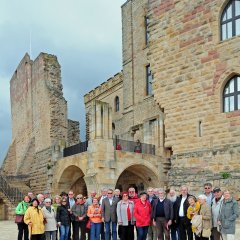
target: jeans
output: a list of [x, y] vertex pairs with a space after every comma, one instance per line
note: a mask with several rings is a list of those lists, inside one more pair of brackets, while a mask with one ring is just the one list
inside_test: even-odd
[[148, 226], [145, 226], [141, 227], [137, 227], [137, 240], [146, 240], [148, 231]]
[[68, 240], [69, 229], [71, 227], [68, 225], [64, 226], [66, 225], [60, 225], [60, 240]]
[[56, 240], [56, 231], [45, 231], [45, 234], [46, 240]]
[[100, 240], [100, 235], [102, 223], [101, 222], [99, 223], [95, 223], [91, 222], [90, 235], [90, 239], [93, 240]]
[[105, 230], [106, 228], [105, 236], [105, 240], [110, 240], [110, 224], [112, 224], [111, 232], [112, 234], [112, 240], [117, 240], [117, 230], [116, 232], [117, 223], [115, 222], [111, 222], [111, 221], [109, 222], [105, 222]]
[[171, 236], [171, 240], [175, 240], [180, 239], [179, 236], [179, 232], [177, 227], [174, 223], [174, 225], [171, 225], [170, 228]]
[[23, 222], [24, 223], [20, 223], [16, 224], [18, 225], [18, 240], [22, 240], [23, 235], [24, 233], [24, 240], [28, 240], [29, 239], [28, 236], [29, 232], [28, 234], [28, 225]]

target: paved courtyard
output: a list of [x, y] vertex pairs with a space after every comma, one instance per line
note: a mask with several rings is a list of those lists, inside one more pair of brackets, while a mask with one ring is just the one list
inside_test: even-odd
[[0, 221], [0, 240], [17, 240], [17, 225], [12, 221]]

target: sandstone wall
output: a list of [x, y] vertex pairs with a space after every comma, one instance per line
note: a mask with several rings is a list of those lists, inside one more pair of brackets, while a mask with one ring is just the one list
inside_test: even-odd
[[[172, 162], [173, 166], [170, 172], [170, 184], [190, 183], [197, 186], [202, 185], [205, 180], [214, 181], [217, 177], [220, 182], [222, 178], [220, 173], [225, 171], [231, 172], [233, 177], [240, 178], [234, 171], [240, 169], [239, 157], [240, 135], [240, 111], [224, 113], [222, 109], [222, 91], [228, 79], [235, 74], [240, 74], [239, 36], [223, 41], [220, 40], [220, 30], [219, 23], [222, 11], [227, 1], [223, 0], [205, 0], [187, 1], [169, 0], [165, 1], [151, 0], [149, 5], [150, 33], [149, 59], [154, 75], [154, 82], [153, 91], [156, 102], [164, 109], [165, 117], [165, 146], [173, 149]], [[232, 184], [236, 186], [233, 179]]]

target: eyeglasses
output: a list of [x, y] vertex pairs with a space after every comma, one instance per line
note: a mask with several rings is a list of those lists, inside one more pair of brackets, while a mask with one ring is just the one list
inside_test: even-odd
[[76, 198], [79, 199], [84, 199], [82, 198]]
[[136, 191], [129, 191], [129, 193], [134, 193]]
[[72, 194], [68, 193], [70, 194], [67, 195], [74, 195]]
[[205, 189], [212, 189], [209, 187], [205, 187]]
[[108, 192], [108, 194], [114, 194], [112, 192]]
[[128, 197], [128, 195], [123, 195], [123, 197]]
[[44, 203], [51, 204], [51, 202], [50, 202], [46, 202]]
[[62, 201], [62, 203], [66, 203], [66, 201]]

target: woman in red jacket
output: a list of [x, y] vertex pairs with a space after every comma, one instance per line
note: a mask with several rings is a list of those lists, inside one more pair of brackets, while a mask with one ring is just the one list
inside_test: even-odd
[[151, 218], [151, 205], [149, 201], [147, 199], [147, 193], [143, 192], [140, 194], [140, 198], [134, 206], [134, 216], [136, 220], [137, 234], [137, 240], [146, 240], [147, 238], [148, 228], [150, 224]]

